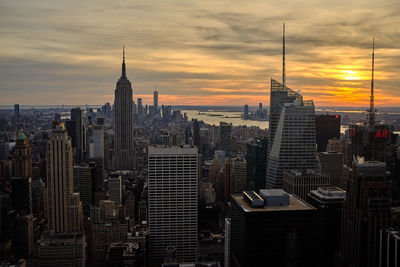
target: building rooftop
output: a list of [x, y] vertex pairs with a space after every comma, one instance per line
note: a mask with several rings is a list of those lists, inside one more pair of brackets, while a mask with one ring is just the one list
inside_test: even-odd
[[171, 147], [167, 146], [149, 146], [148, 149], [148, 154], [168, 155], [175, 154], [197, 154], [198, 152], [197, 148], [193, 147], [188, 148], [184, 147], [172, 146]]
[[344, 201], [346, 197], [346, 191], [342, 190], [341, 188], [335, 187], [325, 187], [323, 188], [318, 188], [318, 190], [313, 190], [310, 192], [310, 196], [317, 198], [320, 200], [329, 201]]
[[[258, 207], [254, 208], [244, 199], [242, 195], [232, 195], [232, 197], [241, 208], [246, 212], [263, 212], [282, 211], [311, 210], [315, 210], [315, 208], [309, 204], [304, 201], [303, 201], [295, 196], [289, 194], [289, 205], [287, 206], [270, 206]], [[277, 196], [279, 195], [278, 191], [274, 192], [271, 192], [271, 194], [276, 194]], [[280, 189], [271, 189], [274, 190], [280, 190], [284, 193], [287, 194], [286, 192]], [[270, 189], [263, 189], [266, 190], [272, 190]]]

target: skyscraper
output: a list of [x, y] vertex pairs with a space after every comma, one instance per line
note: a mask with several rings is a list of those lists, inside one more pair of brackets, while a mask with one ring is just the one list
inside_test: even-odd
[[230, 157], [231, 149], [231, 134], [232, 124], [229, 124], [225, 122], [220, 122], [220, 134], [221, 150], [224, 150], [227, 157]]
[[293, 169], [315, 169], [316, 165], [315, 126], [315, 109], [312, 101], [304, 101], [301, 95], [271, 78], [270, 128], [269, 133], [269, 146], [266, 183], [266, 188], [282, 188], [282, 183], [283, 171]]
[[155, 90], [153, 94], [153, 99], [154, 113], [157, 114], [158, 114], [158, 92], [156, 88], [155, 89]]
[[125, 53], [123, 50], [123, 59], [121, 76], [116, 84], [114, 108], [115, 122], [115, 135], [114, 146], [115, 150], [114, 165], [116, 170], [133, 170], [135, 163], [134, 141], [133, 128], [133, 109], [132, 92], [131, 83], [126, 76], [125, 57]]
[[109, 178], [108, 183], [109, 195], [109, 199], [115, 202], [117, 205], [122, 204], [122, 177], [120, 176], [117, 177]]
[[249, 118], [249, 107], [248, 105], [244, 105], [244, 109], [243, 118], [244, 120], [248, 120]]
[[391, 224], [391, 208], [392, 196], [391, 198], [392, 185], [391, 181], [387, 178], [386, 165], [384, 162], [358, 160], [354, 159], [352, 171], [347, 182], [347, 192], [342, 211], [341, 242], [338, 258], [338, 266], [342, 267], [359, 266], [367, 267], [378, 266], [379, 256], [380, 234], [380, 230], [389, 228]]
[[63, 123], [54, 126], [48, 142], [46, 155], [47, 183], [47, 202], [49, 229], [50, 230], [57, 233], [74, 232], [78, 232], [81, 230], [76, 228], [77, 222], [73, 222], [77, 216], [73, 216], [71, 209], [71, 203], [73, 192], [73, 155], [71, 143]]
[[138, 98], [137, 101], [138, 102], [137, 107], [138, 111], [138, 115], [141, 116], [143, 115], [143, 109], [142, 98]]
[[84, 111], [78, 107], [71, 109], [71, 119], [66, 122], [67, 131], [71, 139], [71, 143], [73, 150], [74, 148], [75, 161], [78, 162], [82, 161], [84, 157], [84, 153], [86, 152], [86, 130], [84, 118]]
[[148, 156], [148, 205], [149, 209], [148, 213], [149, 233], [149, 255], [151, 263], [159, 263], [165, 256], [166, 247], [173, 246], [176, 250], [176, 258], [181, 261], [188, 262], [192, 262], [196, 260], [198, 205], [198, 152], [197, 148], [163, 147], [149, 147]]
[[19, 110], [20, 110], [19, 104], [14, 104], [14, 119], [18, 124], [19, 122], [20, 116], [19, 112], [20, 114]]

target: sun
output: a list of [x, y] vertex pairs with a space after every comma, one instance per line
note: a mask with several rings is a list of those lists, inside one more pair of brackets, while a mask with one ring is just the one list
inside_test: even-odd
[[347, 71], [343, 71], [344, 75], [345, 75], [344, 79], [347, 80], [360, 80], [361, 78], [357, 76], [357, 72], [350, 70], [345, 70]]

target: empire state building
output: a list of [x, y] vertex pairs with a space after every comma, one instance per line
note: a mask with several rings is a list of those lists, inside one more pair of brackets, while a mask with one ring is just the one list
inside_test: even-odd
[[127, 79], [125, 61], [125, 53], [123, 49], [123, 59], [121, 76], [118, 80], [116, 85], [114, 106], [115, 126], [115, 134], [114, 147], [115, 151], [114, 158], [114, 166], [116, 170], [133, 170], [135, 163], [134, 159], [135, 157], [134, 143], [133, 126], [133, 107], [131, 82]]

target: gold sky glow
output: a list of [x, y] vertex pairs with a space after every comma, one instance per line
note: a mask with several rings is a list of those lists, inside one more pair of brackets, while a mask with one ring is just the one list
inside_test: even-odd
[[74, 104], [101, 104], [114, 101], [115, 84], [120, 75], [122, 56], [122, 44], [126, 49], [127, 75], [133, 86], [135, 103], [140, 96], [145, 104], [151, 104], [154, 87], [158, 87], [160, 104], [173, 105], [247, 105], [269, 104], [270, 79], [282, 80], [282, 22], [286, 22], [286, 62], [287, 86], [302, 93], [305, 99], [312, 99], [317, 106], [369, 106], [372, 36], [376, 41], [375, 97], [377, 106], [400, 106], [400, 27], [400, 6], [397, 0], [381, 0], [378, 6], [374, 0], [333, 1], [321, 0], [290, 1], [254, 0], [246, 2], [231, 0], [212, 1], [176, 0], [163, 1], [159, 0], [139, 1], [122, 0], [114, 1], [53, 1], [49, 0], [23, 1], [3, 0], [0, 6], [0, 105], [19, 103], [23, 105]]

